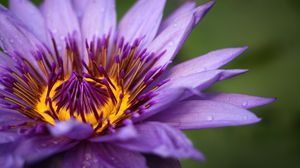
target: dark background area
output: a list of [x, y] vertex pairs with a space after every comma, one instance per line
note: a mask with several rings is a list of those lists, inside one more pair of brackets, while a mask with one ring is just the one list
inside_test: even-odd
[[[246, 74], [230, 80], [221, 82], [209, 89], [215, 91], [236, 92], [271, 97], [277, 97], [278, 101], [270, 105], [252, 110], [263, 119], [262, 122], [255, 125], [239, 127], [233, 127], [192, 131], [185, 132], [192, 140], [197, 148], [203, 152], [208, 160], [204, 163], [188, 160], [183, 162], [183, 168], [194, 168], [198, 167], [207, 168], [254, 168], [267, 168], [300, 167], [300, 80], [299, 76], [300, 70], [300, 44], [299, 40], [300, 30], [300, 1], [296, 0], [217, 0], [214, 7], [192, 33], [180, 53], [176, 59], [176, 63], [198, 56], [215, 49], [230, 47], [238, 47], [246, 45], [250, 47], [246, 52], [229, 64], [226, 68], [245, 68], [251, 70]], [[117, 0], [118, 13], [119, 17], [133, 4], [134, 0], [127, 0], [125, 1]], [[166, 9], [166, 15], [184, 1], [176, 0], [169, 0]], [[7, 0], [1, 0], [1, 4], [7, 4]], [[198, 4], [204, 3], [204, 0], [197, 0]]]

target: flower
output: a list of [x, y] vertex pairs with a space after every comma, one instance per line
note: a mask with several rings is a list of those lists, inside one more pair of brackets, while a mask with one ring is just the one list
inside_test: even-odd
[[229, 93], [208, 93], [203, 91], [214, 83], [246, 72], [246, 70], [225, 70], [219, 68], [242, 53], [247, 47], [220, 49], [172, 67], [168, 66], [181, 47], [191, 31], [213, 5], [213, 1], [197, 7], [194, 2], [186, 2], [172, 14], [161, 22], [165, 0], [138, 0], [117, 25], [114, 0], [44, 0], [39, 9], [27, 0], [11, 0], [9, 9], [0, 7], [0, 45], [2, 49], [0, 63], [1, 72], [0, 85], [0, 162], [3, 167], [22, 167], [28, 165], [46, 163], [50, 166], [69, 168], [70, 167], [138, 168], [149, 167], [180, 167], [178, 160], [188, 158], [203, 160], [203, 155], [195, 149], [189, 140], [179, 129], [197, 129], [252, 124], [261, 120], [246, 109], [274, 102], [274, 99]]

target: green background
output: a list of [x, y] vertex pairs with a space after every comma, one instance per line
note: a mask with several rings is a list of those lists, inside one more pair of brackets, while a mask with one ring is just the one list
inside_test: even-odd
[[[226, 68], [245, 68], [251, 70], [246, 74], [230, 80], [221, 82], [212, 87], [211, 90], [217, 91], [236, 92], [264, 96], [275, 97], [279, 98], [277, 102], [267, 106], [254, 109], [255, 113], [263, 119], [261, 123], [255, 125], [239, 127], [233, 127], [192, 131], [185, 132], [192, 139], [196, 147], [206, 155], [207, 161], [203, 163], [188, 160], [183, 162], [183, 168], [196, 168], [200, 167], [205, 168], [267, 168], [300, 167], [300, 88], [300, 81], [299, 77], [300, 67], [300, 47], [299, 43], [300, 27], [300, 0], [217, 0], [216, 4], [201, 23], [194, 30], [176, 59], [177, 63], [219, 48], [249, 46], [249, 48], [246, 52], [229, 64]], [[119, 17], [133, 4], [134, 0], [117, 0], [118, 13]], [[173, 10], [182, 2], [178, 0], [169, 0], [166, 9], [166, 14]], [[197, 0], [200, 5], [205, 1]], [[7, 4], [7, 1], [1, 0], [1, 3]]]

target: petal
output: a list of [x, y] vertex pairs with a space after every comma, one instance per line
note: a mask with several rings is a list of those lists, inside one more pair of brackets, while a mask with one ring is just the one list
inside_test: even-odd
[[80, 140], [88, 138], [93, 132], [93, 127], [89, 124], [83, 123], [78, 121], [74, 119], [72, 119], [65, 121], [61, 122], [57, 122], [54, 126], [50, 125], [48, 127], [50, 131], [52, 134], [53, 135], [57, 137], [61, 136], [65, 136], [72, 139]]
[[17, 52], [20, 53], [25, 57], [34, 62], [35, 58], [31, 55], [32, 51], [36, 50], [37, 46], [41, 46], [41, 44], [39, 40], [37, 40], [31, 32], [30, 33], [21, 22], [21, 21], [14, 17], [7, 9], [0, 5], [0, 46], [4, 51], [5, 52], [11, 54], [9, 55], [14, 55], [16, 51]]
[[145, 123], [136, 125], [136, 127], [138, 134], [137, 138], [126, 141], [121, 141], [114, 143], [115, 145], [123, 147], [123, 148], [135, 151], [140, 152], [158, 155], [162, 157], [169, 157], [179, 159], [190, 158], [202, 160], [205, 158], [198, 151], [194, 149], [192, 144], [190, 140], [181, 132], [165, 124], [160, 123], [156, 122], [149, 122]]
[[170, 158], [163, 158], [153, 155], [146, 155], [147, 164], [149, 168], [181, 168], [181, 166], [179, 160]]
[[254, 96], [241, 94], [231, 93], [209, 93], [205, 94], [205, 99], [221, 102], [234, 105], [239, 107], [242, 108], [248, 109], [269, 104], [275, 101], [277, 99], [273, 98], [267, 98]]
[[224, 103], [206, 100], [194, 100], [190, 101], [185, 101], [178, 104], [156, 115], [148, 120], [154, 121], [158, 121], [163, 122], [180, 129], [193, 129], [210, 128], [230, 126], [234, 126], [250, 124], [256, 123], [260, 121], [255, 115], [247, 110], [228, 104]]
[[25, 116], [15, 111], [11, 110], [3, 109], [1, 106], [0, 109], [0, 129], [2, 125], [3, 126], [15, 126], [29, 122], [34, 120], [32, 120]]
[[[81, 44], [81, 37], [79, 23], [76, 15], [74, 11], [73, 10], [70, 0], [45, 0], [41, 6], [41, 9], [46, 21], [46, 25], [50, 33], [51, 39], [53, 35], [53, 37], [56, 43], [58, 49], [61, 55], [65, 55], [65, 50], [66, 44], [65, 40], [70, 36], [76, 40], [78, 44]], [[64, 61], [67, 58], [63, 57]]]
[[79, 19], [80, 18], [83, 16], [83, 15], [86, 9], [87, 5], [90, 0], [72, 0], [73, 7]]
[[40, 11], [31, 1], [27, 0], [10, 0], [9, 8], [17, 17], [19, 19], [23, 22], [27, 29], [31, 31], [38, 39], [46, 44], [48, 43], [47, 38], [47, 33], [46, 28], [45, 21]]
[[3, 144], [13, 142], [19, 139], [20, 137], [21, 136], [16, 133], [18, 132], [12, 131], [1, 131], [0, 129], [0, 145]]
[[195, 18], [195, 25], [201, 21], [202, 19], [213, 6], [215, 4], [215, 0], [212, 0], [202, 5], [197, 7], [194, 11], [195, 13], [194, 12]]
[[86, 12], [85, 12], [83, 17], [81, 26], [84, 40], [88, 40], [88, 42], [92, 41], [95, 38], [102, 38], [105, 34], [106, 36], [111, 33], [115, 32], [116, 22], [116, 18], [115, 1], [113, 0], [91, 0], [87, 5]]
[[210, 52], [204, 55], [187, 61], [179, 64], [173, 67], [170, 71], [169, 77], [172, 78], [177, 78], [177, 77], [189, 75], [189, 74], [201, 72], [209, 70], [214, 70], [219, 68], [226, 64], [238, 56], [247, 49], [247, 47], [243, 47], [241, 48], [230, 48], [222, 49]]
[[117, 132], [106, 135], [101, 135], [98, 137], [93, 138], [89, 139], [92, 142], [107, 142], [121, 140], [128, 140], [136, 137], [137, 135], [137, 133], [133, 125], [129, 125], [127, 126], [126, 126], [116, 129], [116, 131]]
[[29, 163], [35, 162], [46, 158], [53, 155], [67, 150], [75, 146], [78, 142], [70, 140], [70, 139], [63, 137], [54, 137], [47, 135], [37, 135], [26, 139], [22, 140], [18, 146], [17, 147], [15, 152], [16, 156], [19, 156]]
[[172, 80], [164, 86], [164, 87], [193, 89], [197, 89], [199, 91], [203, 90], [210, 86], [216, 82], [220, 80], [224, 80], [241, 74], [247, 72], [247, 70], [213, 70], [209, 71], [206, 71], [198, 73], [196, 73], [185, 76], [180, 77]]
[[160, 32], [164, 30], [165, 28], [174, 23], [175, 23], [177, 18], [183, 15], [192, 11], [193, 11], [196, 6], [196, 3], [191, 1], [184, 3], [181, 7], [177, 8], [173, 13], [164, 20], [163, 21], [160, 26], [159, 31], [160, 29]]
[[134, 122], [138, 122], [143, 120], [161, 111], [178, 102], [183, 95], [184, 95], [185, 91], [184, 89], [176, 88], [165, 88], [167, 89], [162, 89], [158, 90], [156, 94], [157, 94], [152, 100], [152, 102], [155, 102], [155, 104], [145, 111], [142, 115], [135, 119], [133, 119]]
[[14, 151], [16, 147], [15, 143], [8, 143], [4, 144], [0, 144], [0, 164], [2, 168], [22, 168], [24, 163], [23, 159], [22, 159], [19, 157], [14, 155], [12, 151]]
[[119, 26], [119, 37], [124, 37], [127, 42], [132, 43], [133, 43], [134, 40], [138, 39], [143, 38], [143, 42], [142, 40], [143, 45], [145, 45], [152, 41], [153, 39], [156, 35], [163, 15], [163, 11], [165, 4], [166, 0], [140, 0], [136, 2], [136, 3], [125, 15], [121, 20]]
[[64, 158], [62, 168], [80, 168], [84, 167], [103, 168], [146, 168], [146, 162], [144, 157], [140, 154], [136, 152], [132, 152], [115, 146], [109, 144], [99, 143], [82, 143], [81, 145], [67, 152]]
[[164, 110], [182, 100], [194, 95], [201, 94], [200, 92], [220, 80], [224, 80], [246, 72], [246, 70], [213, 70], [211, 71], [207, 71], [189, 75], [172, 80], [167, 83], [163, 86], [156, 92], [158, 94], [151, 100], [156, 103], [148, 109], [140, 116], [134, 120], [135, 122], [143, 120], [159, 112]]
[[209, 2], [199, 7], [198, 6], [197, 10], [193, 10], [187, 13], [185, 13], [177, 17], [176, 18], [172, 24], [170, 23], [149, 45], [147, 48], [155, 53], [160, 53], [164, 52], [164, 53], [159, 59], [155, 65], [154, 67], [162, 66], [167, 64], [172, 61], [172, 60], [182, 46], [184, 42], [185, 41], [195, 25], [200, 21], [199, 16], [203, 16], [211, 8], [213, 4], [212, 2]]

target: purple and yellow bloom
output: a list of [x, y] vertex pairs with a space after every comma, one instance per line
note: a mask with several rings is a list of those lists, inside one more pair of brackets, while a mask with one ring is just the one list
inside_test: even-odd
[[48, 167], [79, 168], [113, 168], [180, 167], [178, 160], [187, 158], [203, 160], [203, 155], [194, 148], [191, 142], [180, 130], [210, 128], [251, 124], [261, 120], [247, 109], [270, 103], [275, 99], [232, 93], [206, 93], [205, 89], [217, 82], [245, 73], [248, 70], [240, 69], [226, 70], [221, 67], [245, 51], [247, 47], [220, 49], [174, 66], [169, 66], [175, 56], [192, 30], [213, 5], [214, 1], [198, 6], [193, 2], [187, 2], [163, 20], [163, 11], [166, 0], [138, 0], [117, 24], [115, 0], [44, 0], [40, 7], [36, 7], [28, 0], [10, 0], [9, 9], [0, 6], [0, 57], [0, 166], [6, 168], [16, 168], [46, 162]]

